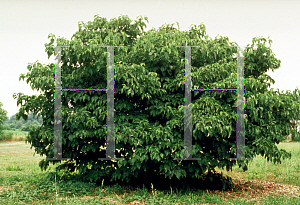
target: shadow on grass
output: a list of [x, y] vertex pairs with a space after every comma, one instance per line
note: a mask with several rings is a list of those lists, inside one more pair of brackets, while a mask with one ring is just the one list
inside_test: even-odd
[[[136, 179], [135, 177], [131, 178], [129, 182], [119, 180], [110, 182], [111, 178], [110, 176], [105, 176], [98, 180], [95, 184], [100, 187], [102, 185], [102, 181], [104, 187], [118, 185], [122, 187], [122, 190], [133, 190], [142, 189], [146, 188], [148, 192], [152, 189], [151, 184], [153, 185], [153, 190], [155, 189], [159, 191], [167, 192], [171, 189], [176, 190], [174, 189], [181, 190], [182, 195], [187, 192], [190, 193], [191, 190], [199, 189], [200, 190], [212, 190], [229, 191], [236, 190], [233, 183], [231, 178], [223, 176], [223, 174], [218, 173], [213, 170], [206, 173], [199, 179], [196, 178], [194, 179], [190, 177], [181, 178], [180, 180], [175, 177], [171, 178], [173, 179], [165, 178], [164, 176], [153, 173], [141, 173]], [[62, 180], [80, 181], [88, 183], [89, 181], [82, 179], [84, 178], [78, 174], [64, 174]], [[55, 173], [49, 173], [48, 179], [53, 180]], [[61, 178], [61, 177], [56, 176], [56, 179]]]

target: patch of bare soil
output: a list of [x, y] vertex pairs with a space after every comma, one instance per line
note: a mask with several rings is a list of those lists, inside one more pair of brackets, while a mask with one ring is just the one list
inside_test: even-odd
[[257, 202], [254, 204], [259, 204], [259, 198], [261, 197], [265, 198], [269, 196], [269, 194], [299, 197], [299, 201], [300, 199], [300, 187], [296, 186], [278, 183], [265, 181], [255, 180], [257, 179], [250, 180], [234, 178], [232, 176], [232, 180], [234, 184], [234, 186], [239, 190], [235, 192], [231, 191], [226, 191], [220, 192], [222, 191], [217, 190], [213, 191], [207, 191], [210, 193], [214, 193], [218, 195], [222, 196], [222, 192], [224, 194], [224, 200], [228, 200], [229, 197], [233, 199], [241, 198], [246, 199], [247, 202], [252, 201]]

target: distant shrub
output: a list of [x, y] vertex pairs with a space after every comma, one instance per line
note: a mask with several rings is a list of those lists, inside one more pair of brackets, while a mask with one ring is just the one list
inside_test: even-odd
[[4, 134], [4, 130], [5, 128], [4, 127], [0, 125], [0, 139], [1, 141], [1, 136], [5, 135]]
[[8, 133], [4, 133], [0, 135], [0, 140], [7, 140], [5, 139], [9, 140], [12, 139], [13, 133], [11, 132], [6, 132]]
[[13, 135], [13, 132], [9, 132], [7, 133], [5, 138], [9, 140], [12, 139]]

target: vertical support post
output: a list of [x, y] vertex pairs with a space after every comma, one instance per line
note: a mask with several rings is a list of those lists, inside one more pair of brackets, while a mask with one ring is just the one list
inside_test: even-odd
[[54, 86], [55, 88], [54, 98], [55, 96], [54, 109], [54, 158], [46, 158], [46, 160], [70, 160], [70, 158], [63, 158], [62, 155], [62, 112], [61, 93], [62, 95], [61, 89], [62, 91], [61, 82], [61, 65], [60, 67], [61, 59], [61, 47], [70, 47], [68, 46], [56, 46], [55, 49], [56, 56], [55, 59], [56, 60], [55, 67], [55, 82]]
[[106, 140], [107, 145], [106, 154], [106, 158], [98, 158], [98, 160], [124, 160], [124, 158], [116, 158], [115, 155], [115, 146], [114, 135], [115, 131], [114, 126], [114, 92], [115, 94], [114, 85], [115, 85], [114, 80], [114, 46], [108, 46], [107, 49], [107, 142]]
[[190, 160], [192, 159], [192, 114], [191, 110], [192, 108], [191, 81], [191, 47], [185, 47], [185, 104], [184, 123], [184, 145], [186, 150], [184, 157]]
[[184, 47], [185, 49], [185, 103], [184, 124], [184, 158], [177, 158], [174, 160], [199, 160], [202, 158], [192, 158], [192, 111], [191, 113], [192, 108], [191, 81], [191, 47], [200, 47], [198, 46], [175, 46], [178, 47]]
[[244, 115], [245, 99], [245, 95], [244, 74], [244, 51], [242, 48], [238, 47], [237, 54], [238, 54], [237, 59], [237, 113], [236, 134], [236, 141], [237, 145], [236, 152], [236, 158], [230, 158], [227, 160], [255, 160], [252, 158], [245, 158], [245, 130]]

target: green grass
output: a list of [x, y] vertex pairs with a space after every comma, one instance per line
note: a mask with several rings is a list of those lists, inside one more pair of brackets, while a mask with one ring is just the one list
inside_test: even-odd
[[[72, 179], [68, 180], [63, 180], [63, 174], [54, 172], [56, 166], [50, 165], [48, 172], [52, 172], [54, 177], [50, 179], [45, 177], [47, 173], [41, 171], [38, 165], [39, 161], [44, 158], [38, 155], [33, 156], [34, 148], [31, 150], [29, 145], [22, 141], [0, 141], [0, 204], [85, 204], [134, 204], [133, 202], [141, 202], [138, 204], [237, 204], [255, 204], [255, 202], [246, 202], [246, 198], [232, 199], [224, 200], [222, 196], [213, 193], [209, 193], [205, 190], [183, 190], [173, 189], [162, 191], [153, 190], [153, 188], [149, 190], [145, 188], [136, 190], [131, 187], [121, 187], [120, 185], [108, 186], [101, 186]], [[250, 163], [248, 172], [244, 172], [236, 166], [233, 168], [233, 172], [228, 172], [221, 170], [225, 175], [247, 179], [254, 178], [276, 182], [300, 186], [300, 151], [299, 147], [300, 143], [290, 142], [292, 143], [281, 143], [278, 146], [292, 152], [292, 159], [283, 161], [282, 165], [275, 165], [260, 156], [257, 157]], [[260, 204], [290, 204], [300, 204], [300, 198], [277, 195], [270, 195], [262, 198]], [[13, 136], [18, 136], [16, 131]]]
[[[298, 186], [300, 186], [300, 142], [283, 142], [276, 146], [280, 149], [284, 149], [288, 152], [292, 152], [292, 158], [289, 160], [283, 160], [281, 164], [275, 164], [271, 162], [267, 162], [265, 158], [259, 155], [253, 160], [249, 162], [248, 170], [245, 172], [241, 171], [243, 170], [237, 166], [233, 167], [234, 175], [240, 177], [238, 178], [256, 179], [275, 182], [280, 183], [288, 184]], [[222, 170], [225, 175], [230, 175], [229, 172]], [[219, 168], [215, 170], [220, 170]]]

